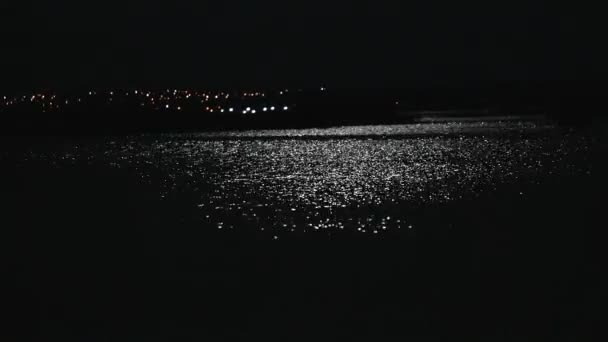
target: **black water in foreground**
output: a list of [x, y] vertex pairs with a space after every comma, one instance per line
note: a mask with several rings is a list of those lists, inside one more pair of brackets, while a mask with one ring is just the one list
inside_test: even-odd
[[[607, 184], [601, 172], [605, 161], [605, 138], [596, 132], [564, 130], [546, 125], [516, 123], [448, 124], [429, 126], [391, 126], [305, 131], [278, 131], [212, 135], [152, 136], [20, 143], [2, 153], [2, 258], [9, 285], [4, 308], [11, 316], [6, 332], [12, 340], [114, 341], [153, 340], [392, 340], [407, 337], [414, 341], [464, 337], [493, 341], [537, 339], [566, 340], [588, 339], [602, 328], [603, 275], [601, 230], [606, 226], [602, 203]], [[411, 130], [429, 133], [421, 136], [412, 135]]]

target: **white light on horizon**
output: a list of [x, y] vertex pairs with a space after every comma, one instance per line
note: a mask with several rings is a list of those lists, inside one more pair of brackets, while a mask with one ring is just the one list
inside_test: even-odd
[[285, 105], [283, 108], [284, 111], [287, 111], [288, 109], [287, 105], [286, 107]]

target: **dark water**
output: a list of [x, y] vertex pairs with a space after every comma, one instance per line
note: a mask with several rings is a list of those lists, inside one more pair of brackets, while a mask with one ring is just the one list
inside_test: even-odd
[[527, 336], [582, 337], [594, 330], [599, 322], [600, 269], [594, 235], [601, 228], [603, 181], [599, 176], [604, 150], [597, 135], [582, 131], [559, 129], [547, 123], [495, 122], [491, 123], [451, 123], [299, 130], [148, 136], [41, 142], [2, 153], [5, 168], [3, 206], [7, 211], [7, 259], [16, 283], [15, 317], [19, 317], [18, 334], [81, 340], [179, 339], [267, 336], [282, 339], [368, 339], [407, 336], [419, 339], [464, 336], [509, 340]]

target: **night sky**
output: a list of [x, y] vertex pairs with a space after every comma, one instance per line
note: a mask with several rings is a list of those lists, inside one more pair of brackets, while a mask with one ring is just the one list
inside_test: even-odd
[[608, 74], [604, 24], [601, 10], [577, 4], [562, 7], [554, 2], [541, 3], [529, 1], [520, 5], [493, 2], [372, 1], [368, 2], [336, 1], [167, 1], [136, 1], [17, 1], [0, 3], [1, 55], [2, 74], [0, 89], [82, 88], [91, 87], [242, 87], [316, 86], [322, 84], [332, 87], [405, 87], [434, 84], [464, 86], [511, 80], [602, 79]]

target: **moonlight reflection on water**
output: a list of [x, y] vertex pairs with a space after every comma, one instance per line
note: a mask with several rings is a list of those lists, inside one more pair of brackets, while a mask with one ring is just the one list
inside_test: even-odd
[[[61, 152], [31, 153], [29, 158], [56, 161], [103, 163], [133, 170], [142, 181], [158, 189], [158, 196], [171, 205], [189, 205], [195, 208], [202, 227], [209, 229], [254, 229], [271, 233], [273, 240], [286, 233], [349, 231], [364, 234], [380, 234], [394, 230], [415, 231], [417, 226], [408, 220], [408, 208], [466, 199], [508, 184], [536, 184], [551, 175], [589, 172], [582, 161], [589, 147], [584, 137], [571, 135], [545, 134], [531, 136], [503, 135], [452, 135], [408, 138], [386, 135], [387, 131], [398, 134], [410, 131], [411, 126], [384, 126], [379, 130], [384, 139], [348, 139], [348, 131], [372, 135], [380, 128], [331, 128], [330, 132], [344, 137], [316, 139], [329, 131], [260, 131], [257, 139], [241, 140], [238, 133], [230, 133], [231, 139], [213, 140], [204, 135], [162, 136], [152, 139], [134, 138], [88, 145], [74, 145]], [[505, 132], [521, 132], [537, 129], [537, 125], [516, 123], [503, 124]], [[466, 131], [461, 124], [446, 124], [427, 126], [448, 131]], [[474, 128], [477, 133], [485, 127], [495, 131], [501, 127], [476, 124]], [[310, 139], [290, 139], [294, 134], [305, 135]], [[243, 132], [242, 137], [256, 138], [251, 132]], [[279, 139], [266, 139], [270, 132]]]

